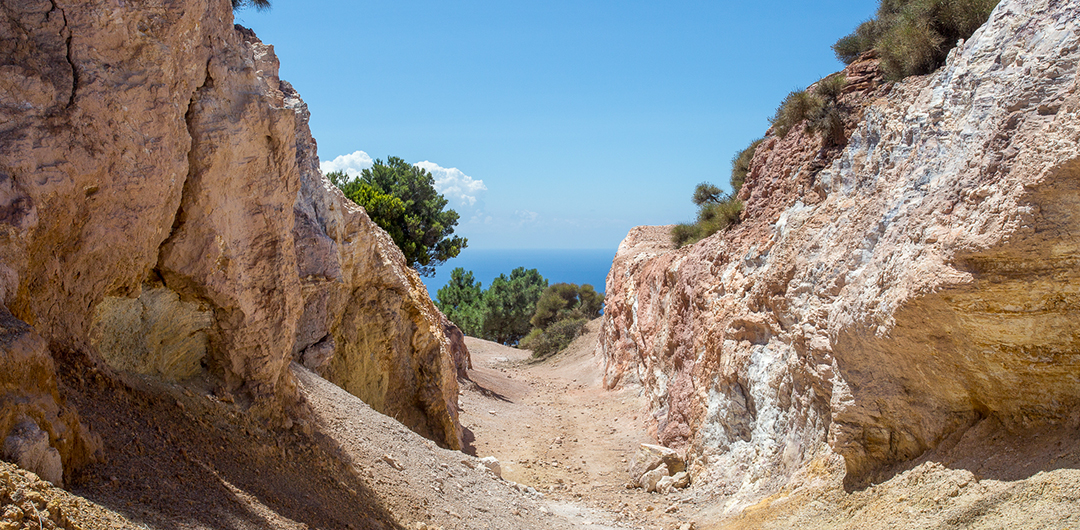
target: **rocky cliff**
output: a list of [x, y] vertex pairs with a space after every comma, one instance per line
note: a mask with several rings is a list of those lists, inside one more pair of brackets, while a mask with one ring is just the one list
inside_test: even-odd
[[101, 448], [56, 384], [56, 371], [88, 361], [110, 378], [139, 377], [210, 387], [215, 395], [273, 423], [286, 422], [299, 403], [289, 363], [301, 360], [378, 409], [447, 447], [460, 448], [455, 370], [441, 316], [389, 237], [319, 174], [315, 143], [307, 127], [307, 109], [291, 86], [277, 78], [277, 57], [249, 31], [233, 26], [229, 1], [133, 2], [19, 0], [0, 4], [0, 9], [0, 187], [0, 393], [0, 434], [7, 456], [59, 481], [59, 463], [71, 470]]
[[[876, 88], [870, 58], [849, 68], [848, 115], [846, 148], [830, 150], [798, 130], [781, 139], [769, 134], [757, 150], [741, 198], [746, 202], [742, 224], [686, 248], [673, 250], [663, 228], [635, 229], [624, 241], [608, 278], [606, 315], [601, 341], [609, 386], [639, 385], [648, 397], [658, 440], [686, 452], [697, 484], [729, 498], [729, 511], [781, 490], [799, 477], [840, 472], [850, 489], [885, 478], [908, 463], [978, 439], [1024, 438], [1049, 429], [1067, 429], [1065, 454], [1075, 450], [1080, 400], [1080, 321], [1077, 274], [1080, 189], [1080, 107], [1077, 72], [1080, 49], [1080, 4], [1045, 0], [1003, 0], [983, 27], [952, 51], [945, 66], [935, 73]], [[989, 460], [1025, 457], [994, 454], [989, 449], [968, 465], [978, 475]]]

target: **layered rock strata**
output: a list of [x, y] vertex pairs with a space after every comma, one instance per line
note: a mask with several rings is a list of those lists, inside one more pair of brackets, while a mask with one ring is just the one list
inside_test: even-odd
[[223, 0], [124, 3], [23, 0], [0, 5], [0, 38], [9, 45], [0, 50], [0, 300], [4, 309], [1, 363], [15, 367], [0, 373], [0, 438], [28, 418], [45, 433], [68, 467], [85, 460], [95, 447], [57, 391], [54, 372], [67, 354], [85, 355], [117, 371], [177, 381], [205, 374], [227, 394], [266, 418], [279, 419], [298, 399], [288, 362], [302, 356], [327, 367], [333, 379], [374, 406], [448, 447], [461, 447], [457, 422], [455, 369], [440, 317], [419, 280], [386, 235], [321, 177], [305, 106], [289, 85], [277, 79], [277, 58], [251, 32], [232, 25], [231, 4]]
[[955, 49], [939, 72], [882, 88], [858, 87], [844, 97], [862, 97], [844, 149], [830, 154], [816, 139], [796, 130], [782, 140], [770, 134], [757, 150], [741, 196], [746, 203], [742, 224], [685, 249], [671, 249], [665, 229], [634, 229], [622, 245], [608, 280], [602, 343], [609, 385], [640, 384], [648, 396], [659, 441], [687, 452], [695, 480], [733, 499], [733, 508], [779, 490], [796, 475], [837, 455], [843, 456], [848, 487], [858, 487], [890, 467], [951, 443], [974, 426], [992, 423], [1013, 436], [1042, 425], [1080, 427], [1080, 352], [1077, 273], [1080, 189], [1080, 105], [1076, 71], [1080, 53], [1080, 4], [1042, 0], [1003, 0], [983, 27]]

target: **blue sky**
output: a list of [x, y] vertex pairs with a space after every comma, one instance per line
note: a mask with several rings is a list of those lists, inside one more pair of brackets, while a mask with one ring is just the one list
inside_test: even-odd
[[727, 186], [731, 156], [765, 131], [775, 107], [786, 93], [842, 68], [829, 46], [875, 12], [878, 0], [729, 2], [725, 1], [421, 1], [399, 0], [306, 2], [274, 0], [271, 11], [240, 10], [235, 22], [253, 28], [263, 41], [274, 45], [281, 62], [281, 77], [294, 85], [312, 110], [311, 127], [326, 168], [362, 167], [365, 158], [396, 156], [428, 168], [461, 217], [457, 232], [469, 239], [469, 248], [615, 248], [632, 226], [690, 221], [695, 213], [689, 198], [696, 183], [708, 181]]

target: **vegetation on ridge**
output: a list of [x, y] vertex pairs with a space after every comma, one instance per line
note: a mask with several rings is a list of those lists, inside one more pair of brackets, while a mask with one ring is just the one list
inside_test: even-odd
[[698, 206], [697, 220], [693, 223], [681, 223], [672, 228], [672, 241], [677, 248], [697, 242], [740, 221], [743, 204], [737, 197], [748, 174], [753, 156], [763, 139], [756, 139], [732, 158], [731, 176], [729, 181], [732, 189], [731, 194], [724, 194], [720, 188], [708, 182], [703, 182], [697, 185], [692, 196], [692, 202]]
[[833, 46], [837, 58], [848, 65], [865, 52], [875, 48], [879, 52], [886, 77], [894, 81], [907, 76], [929, 73], [943, 64], [949, 51], [956, 45], [959, 39], [966, 39], [987, 20], [999, 0], [881, 0], [876, 17], [859, 25], [854, 32], [838, 40]]
[[[867, 51], [876, 49], [881, 59], [881, 67], [888, 79], [897, 80], [907, 76], [928, 73], [941, 66], [959, 39], [966, 39], [986, 21], [999, 0], [881, 0], [876, 17], [859, 25], [854, 32], [838, 40], [833, 48], [837, 58], [846, 64], [852, 63]], [[849, 111], [839, 100], [847, 81], [842, 72], [821, 79], [809, 90], [796, 90], [786, 96], [769, 122], [775, 135], [782, 138], [801, 123], [806, 134], [820, 135], [824, 147], [844, 145], [844, 118]], [[741, 220], [742, 203], [736, 198], [748, 174], [753, 155], [761, 140], [757, 140], [732, 159], [731, 194], [725, 196], [717, 186], [701, 182], [695, 189], [692, 202], [699, 207], [696, 222], [678, 224], [672, 230], [672, 239], [676, 247], [692, 244]]]
[[330, 172], [326, 177], [342, 190], [346, 197], [363, 207], [374, 222], [387, 231], [404, 255], [407, 263], [423, 276], [433, 276], [435, 267], [456, 256], [467, 246], [467, 239], [453, 235], [459, 216], [453, 209], [445, 209], [448, 201], [434, 189], [434, 178], [429, 172], [396, 157], [390, 157], [385, 164], [380, 160], [375, 161], [373, 167], [364, 170], [359, 178], [352, 179], [343, 172]]
[[807, 133], [820, 135], [826, 145], [838, 145], [844, 142], [843, 118], [846, 113], [838, 100], [847, 81], [843, 74], [834, 74], [818, 81], [811, 90], [793, 91], [782, 101], [775, 114], [770, 120], [776, 135], [783, 138], [798, 124], [803, 123]]

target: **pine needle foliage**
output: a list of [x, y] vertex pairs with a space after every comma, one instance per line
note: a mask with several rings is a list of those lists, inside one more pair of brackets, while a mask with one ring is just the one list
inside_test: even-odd
[[433, 276], [435, 267], [456, 256], [467, 246], [467, 239], [453, 234], [459, 219], [457, 212], [447, 207], [448, 200], [435, 189], [433, 176], [427, 171], [396, 157], [389, 157], [386, 163], [376, 159], [372, 167], [364, 170], [358, 179], [339, 172], [332, 172], [325, 176], [342, 191], [346, 197], [363, 207], [371, 219], [388, 233], [404, 255], [407, 263], [423, 276]]
[[231, 0], [232, 7], [234, 11], [250, 5], [255, 7], [258, 10], [262, 11], [270, 8], [271, 4], [270, 0]]

